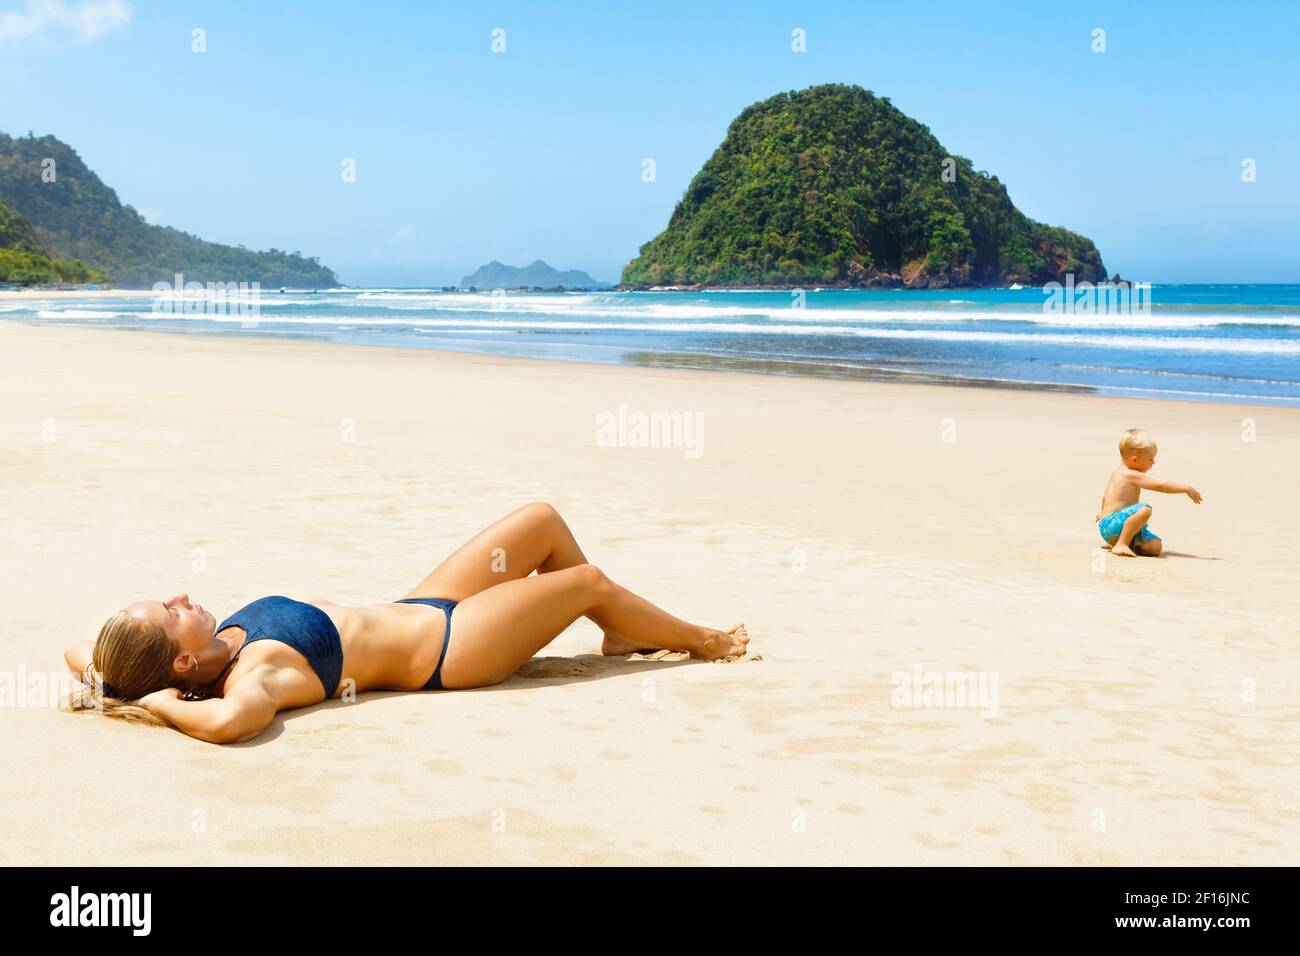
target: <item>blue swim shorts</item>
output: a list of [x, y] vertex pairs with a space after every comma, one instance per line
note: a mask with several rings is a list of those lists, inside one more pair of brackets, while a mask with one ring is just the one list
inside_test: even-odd
[[[1145, 507], [1141, 502], [1104, 516], [1098, 523], [1098, 528], [1101, 535], [1107, 542], [1112, 543], [1118, 538], [1126, 521], [1140, 508]], [[1140, 530], [1133, 536], [1132, 543], [1145, 543], [1161, 539], [1149, 529], [1149, 526], [1144, 524]]]

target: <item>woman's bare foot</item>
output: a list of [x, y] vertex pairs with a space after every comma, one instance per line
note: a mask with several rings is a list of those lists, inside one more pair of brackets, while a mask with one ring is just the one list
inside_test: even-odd
[[706, 660], [714, 660], [734, 656], [743, 656], [747, 651], [749, 637], [745, 624], [739, 623], [727, 631], [705, 629], [706, 635], [702, 646], [692, 654]]
[[1125, 557], [1136, 557], [1137, 555], [1133, 552], [1129, 546], [1117, 543], [1112, 547], [1111, 552], [1113, 555]]
[[[726, 657], [743, 655], [750, 640], [745, 625], [741, 623], [726, 631], [701, 627], [701, 639], [695, 648], [672, 648], [689, 652], [695, 657], [706, 660], [715, 660]], [[638, 643], [612, 630], [606, 630], [604, 634], [601, 652], [607, 656], [624, 656], [639, 652], [661, 649], [653, 645]]]

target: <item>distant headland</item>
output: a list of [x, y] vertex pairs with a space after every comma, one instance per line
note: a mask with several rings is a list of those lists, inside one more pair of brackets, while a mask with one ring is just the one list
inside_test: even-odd
[[71, 147], [53, 136], [14, 138], [0, 132], [0, 281], [22, 284], [107, 283], [129, 288], [148, 288], [157, 281], [171, 281], [177, 272], [196, 282], [258, 281], [263, 287], [330, 288], [339, 284], [335, 274], [316, 259], [276, 249], [261, 251], [209, 242], [176, 229], [148, 223], [133, 207], [121, 203], [115, 191], [100, 180]]

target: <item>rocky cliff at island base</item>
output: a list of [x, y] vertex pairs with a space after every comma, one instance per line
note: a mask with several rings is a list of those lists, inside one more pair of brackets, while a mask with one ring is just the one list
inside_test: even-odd
[[621, 286], [788, 287], [800, 286], [937, 288], [1047, 283], [1072, 274], [1076, 281], [1105, 281], [1106, 271], [1094, 242], [1076, 233], [1033, 221], [1017, 210], [997, 177], [975, 169], [970, 161], [947, 152], [928, 128], [870, 92], [856, 86], [826, 85], [778, 95], [745, 109], [732, 123], [724, 140], [689, 185], [664, 231], [640, 248], [640, 254], [623, 271]]

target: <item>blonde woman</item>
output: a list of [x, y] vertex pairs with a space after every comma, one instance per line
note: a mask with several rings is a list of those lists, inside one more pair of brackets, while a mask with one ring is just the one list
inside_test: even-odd
[[197, 739], [217, 743], [241, 742], [259, 734], [279, 711], [308, 706], [352, 690], [464, 689], [499, 683], [582, 615], [605, 631], [602, 653], [616, 655], [661, 648], [684, 651], [705, 660], [745, 654], [749, 638], [743, 624], [724, 631], [688, 624], [616, 584], [588, 562], [565, 522], [552, 506], [538, 501], [517, 510], [474, 536], [399, 601], [350, 608], [319, 599], [307, 603], [276, 595], [259, 599], [222, 621], [187, 595], [133, 603], [106, 621], [97, 639], [71, 646], [64, 655], [70, 668], [83, 676], [84, 687], [67, 702], [67, 709], [176, 728]]

